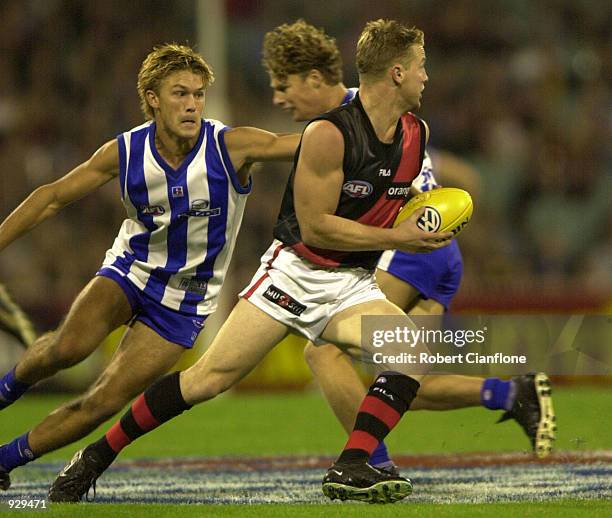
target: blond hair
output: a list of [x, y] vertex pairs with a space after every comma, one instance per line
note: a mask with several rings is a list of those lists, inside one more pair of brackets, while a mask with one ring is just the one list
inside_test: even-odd
[[416, 27], [407, 27], [394, 20], [387, 20], [379, 19], [367, 23], [359, 38], [357, 45], [356, 66], [360, 75], [371, 76], [378, 76], [396, 61], [405, 62], [411, 46], [416, 45], [424, 45], [424, 33]]
[[289, 74], [305, 74], [314, 69], [319, 70], [323, 76], [326, 83], [334, 85], [342, 81], [342, 60], [334, 38], [326, 35], [324, 31], [309, 24], [301, 18], [294, 23], [281, 25], [264, 35], [262, 63], [271, 77], [281, 80], [286, 79]]
[[214, 80], [213, 71], [200, 54], [190, 47], [174, 43], [168, 43], [154, 47], [142, 63], [138, 76], [137, 89], [141, 104], [141, 109], [146, 120], [153, 119], [155, 114], [146, 99], [146, 92], [151, 90], [158, 94], [162, 80], [174, 72], [182, 70], [188, 70], [201, 76], [204, 84], [204, 88], [208, 87]]

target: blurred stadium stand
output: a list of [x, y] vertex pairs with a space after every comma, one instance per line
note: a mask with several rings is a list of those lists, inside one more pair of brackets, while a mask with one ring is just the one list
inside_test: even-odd
[[[604, 0], [558, 0], [549, 2], [465, 0], [447, 1], [379, 1], [362, 0], [293, 2], [277, 0], [226, 0], [226, 91], [214, 84], [208, 97], [227, 100], [227, 124], [248, 124], [282, 132], [302, 129], [272, 107], [268, 79], [259, 61], [263, 34], [279, 24], [301, 17], [335, 35], [345, 60], [345, 84], [357, 85], [353, 60], [355, 41], [366, 21], [381, 17], [396, 18], [425, 30], [429, 78], [420, 114], [431, 126], [431, 145], [455, 153], [474, 165], [484, 184], [471, 223], [460, 239], [465, 262], [465, 278], [454, 308], [458, 311], [610, 312], [612, 297], [612, 140], [612, 4]], [[3, 0], [0, 4], [0, 212], [2, 219], [38, 185], [53, 180], [81, 161], [106, 140], [142, 121], [135, 86], [138, 67], [152, 45], [167, 41], [204, 42], [197, 21], [205, 17], [207, 2], [176, 0], [170, 4], [158, 1]], [[40, 331], [56, 326], [77, 293], [95, 273], [124, 216], [117, 186], [113, 184], [72, 206], [4, 251], [0, 257], [0, 278], [35, 319]], [[226, 302], [217, 319], [222, 319], [236, 292], [248, 282], [269, 242], [289, 166], [278, 164], [261, 173], [249, 203], [226, 288]]]

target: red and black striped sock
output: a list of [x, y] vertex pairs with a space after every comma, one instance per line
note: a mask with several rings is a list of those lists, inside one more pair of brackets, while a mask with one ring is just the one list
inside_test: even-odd
[[142, 394], [137, 398], [130, 408], [111, 428], [102, 438], [88, 447], [96, 451], [106, 468], [112, 463], [122, 449], [139, 437], [156, 428], [163, 423], [179, 415], [192, 407], [184, 401], [180, 388], [179, 376], [181, 372], [175, 372], [160, 379], [152, 385]]
[[396, 372], [385, 372], [380, 374], [370, 388], [359, 409], [354, 428], [350, 435], [343, 451], [337, 461], [344, 462], [366, 461], [378, 445], [396, 425], [407, 410], [415, 397], [420, 384], [414, 379]]

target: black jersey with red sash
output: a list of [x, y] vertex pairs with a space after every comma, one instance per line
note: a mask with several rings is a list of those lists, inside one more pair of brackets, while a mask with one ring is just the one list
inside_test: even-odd
[[[341, 131], [345, 142], [343, 164], [344, 180], [341, 194], [335, 215], [369, 225], [385, 228], [391, 227], [399, 211], [408, 199], [411, 182], [419, 174], [425, 150], [425, 129], [423, 121], [411, 113], [405, 113], [400, 117], [392, 144], [384, 144], [379, 140], [357, 95], [353, 101], [324, 114], [313, 120], [326, 120], [332, 123]], [[293, 194], [295, 170], [301, 147], [297, 150], [292, 171], [284, 195], [278, 219], [274, 229], [274, 237], [290, 247], [300, 256], [318, 265], [329, 267], [361, 267], [371, 270], [375, 268], [382, 251], [339, 251], [316, 248], [303, 243], [295, 211]]]

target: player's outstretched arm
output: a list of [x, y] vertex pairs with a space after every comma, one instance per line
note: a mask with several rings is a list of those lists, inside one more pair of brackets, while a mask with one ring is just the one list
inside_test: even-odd
[[294, 192], [296, 213], [304, 243], [314, 247], [345, 251], [400, 249], [427, 252], [446, 245], [448, 241], [438, 242], [453, 235], [449, 233], [425, 233], [416, 226], [416, 218], [410, 218], [395, 229], [385, 229], [367, 225], [335, 215], [344, 179], [343, 167], [344, 147], [344, 138], [336, 126], [327, 121], [317, 121], [307, 126], [302, 139], [302, 145], [296, 169]]
[[56, 181], [37, 188], [0, 224], [0, 250], [48, 218], [54, 215], [65, 206], [83, 197], [103, 185], [118, 174], [119, 157], [117, 140], [113, 140], [106, 143], [93, 154], [90, 158]]
[[225, 143], [233, 165], [236, 170], [240, 169], [243, 165], [254, 162], [258, 162], [292, 160], [300, 140], [300, 134], [286, 134], [280, 135], [256, 128], [252, 127], [239, 127], [229, 130], [225, 134]]

